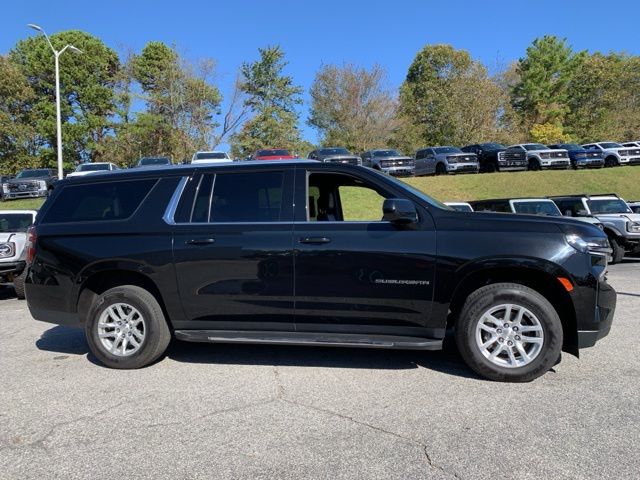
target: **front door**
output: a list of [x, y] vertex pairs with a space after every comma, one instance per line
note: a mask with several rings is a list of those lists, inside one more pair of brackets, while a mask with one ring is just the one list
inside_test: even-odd
[[244, 169], [236, 173], [227, 169], [218, 173], [199, 174], [190, 178], [176, 210], [174, 230], [174, 258], [178, 287], [187, 322], [177, 328], [241, 330], [294, 330], [292, 222], [293, 169], [248, 172]]
[[382, 203], [384, 199], [399, 196], [398, 191], [355, 174], [314, 170], [299, 167], [296, 179], [296, 220], [294, 228], [296, 312], [296, 330], [303, 331], [436, 336], [429, 323], [433, 291], [435, 260], [435, 232], [431, 216], [423, 210], [419, 224], [409, 227], [398, 227], [382, 219]]

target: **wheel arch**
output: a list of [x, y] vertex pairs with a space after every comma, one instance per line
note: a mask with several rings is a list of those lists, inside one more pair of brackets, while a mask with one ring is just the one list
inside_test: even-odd
[[448, 320], [448, 325], [453, 326], [467, 297], [474, 291], [484, 286], [497, 283], [517, 283], [533, 289], [545, 297], [555, 308], [561, 320], [564, 336], [563, 350], [578, 356], [577, 343], [577, 323], [576, 312], [570, 296], [557, 277], [570, 277], [557, 269], [551, 270], [543, 266], [533, 267], [498, 265], [493, 265], [474, 269], [460, 276], [449, 302], [450, 314]]
[[80, 320], [83, 323], [88, 312], [96, 298], [105, 291], [118, 286], [127, 285], [132, 285], [137, 286], [146, 290], [153, 295], [160, 305], [167, 320], [170, 318], [162, 295], [157, 285], [147, 274], [142, 272], [139, 266], [127, 265], [105, 265], [101, 268], [95, 268], [90, 272], [86, 272], [78, 289], [77, 302], [77, 307]]

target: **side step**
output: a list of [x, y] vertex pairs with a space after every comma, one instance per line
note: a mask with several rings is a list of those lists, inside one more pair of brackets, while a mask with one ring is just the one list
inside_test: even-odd
[[442, 350], [442, 339], [433, 339], [421, 337], [384, 335], [332, 333], [292, 332], [252, 331], [201, 330], [175, 330], [175, 337], [179, 340], [193, 342], [228, 343], [297, 345], [354, 347], [394, 349], [429, 350]]

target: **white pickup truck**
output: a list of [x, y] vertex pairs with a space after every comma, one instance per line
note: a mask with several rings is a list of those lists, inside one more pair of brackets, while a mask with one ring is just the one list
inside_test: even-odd
[[34, 223], [37, 212], [33, 210], [0, 210], [0, 284], [13, 283], [16, 294], [19, 299], [25, 299], [24, 287], [24, 283], [27, 271], [26, 269], [25, 248], [27, 241], [27, 229]]

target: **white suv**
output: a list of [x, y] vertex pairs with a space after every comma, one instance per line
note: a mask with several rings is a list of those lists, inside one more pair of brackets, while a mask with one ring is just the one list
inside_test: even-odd
[[542, 144], [536, 143], [527, 143], [525, 144], [518, 144], [508, 147], [508, 150], [515, 149], [525, 152], [528, 163], [528, 170], [557, 169], [566, 169], [570, 168], [571, 164], [568, 151], [563, 149], [551, 149]]
[[191, 161], [192, 164], [212, 164], [223, 163], [232, 161], [229, 156], [226, 152], [218, 151], [199, 151], [194, 154]]
[[640, 147], [627, 147], [615, 142], [599, 142], [595, 143], [582, 145], [584, 149], [591, 150], [596, 150], [601, 151], [605, 161], [605, 167], [611, 167], [621, 165], [640, 164]]
[[25, 253], [25, 246], [27, 242], [27, 229], [34, 223], [37, 212], [34, 210], [0, 210], [0, 284], [5, 283], [13, 283], [18, 299], [25, 299], [24, 288], [24, 283], [27, 271], [26, 266]]

